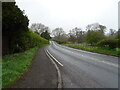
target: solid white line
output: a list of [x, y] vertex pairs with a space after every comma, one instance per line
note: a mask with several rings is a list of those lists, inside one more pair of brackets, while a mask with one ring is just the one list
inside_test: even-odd
[[56, 58], [52, 56], [48, 50], [46, 50], [49, 55], [60, 65], [63, 66], [63, 64], [59, 62]]
[[45, 50], [45, 52], [46, 54], [55, 66], [56, 69], [58, 74], [58, 83], [57, 88], [62, 88], [62, 79], [60, 71], [56, 63], [55, 62]]

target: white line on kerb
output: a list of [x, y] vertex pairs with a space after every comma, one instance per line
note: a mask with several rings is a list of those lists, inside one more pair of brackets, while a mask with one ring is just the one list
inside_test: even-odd
[[59, 62], [56, 58], [52, 56], [48, 50], [46, 50], [49, 55], [60, 65], [63, 66], [63, 64]]

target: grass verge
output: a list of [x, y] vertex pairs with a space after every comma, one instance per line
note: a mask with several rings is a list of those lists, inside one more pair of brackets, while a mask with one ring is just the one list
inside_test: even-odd
[[[13, 54], [9, 55], [3, 56], [2, 61], [2, 87], [4, 88], [8, 86], [9, 85], [13, 84], [17, 78], [19, 78], [22, 74], [23, 76], [23, 74], [27, 69], [29, 65], [30, 65], [33, 58], [37, 49], [39, 48], [37, 47], [33, 47], [35, 48], [32, 48], [24, 52], [20, 53]], [[43, 46], [42, 44], [41, 48]]]
[[120, 48], [110, 49], [105, 47], [101, 47], [91, 46], [85, 46], [79, 45], [75, 45], [63, 44], [66, 46], [79, 49], [86, 50], [88, 51], [100, 53], [107, 54], [115, 56], [120, 56]]

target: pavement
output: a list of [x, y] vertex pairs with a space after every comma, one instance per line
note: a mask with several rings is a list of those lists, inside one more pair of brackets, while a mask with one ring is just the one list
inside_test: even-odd
[[45, 50], [44, 52], [45, 47], [41, 48], [38, 50], [34, 59], [32, 62], [32, 64], [29, 69], [23, 77], [19, 79], [16, 83], [12, 88], [57, 88], [57, 79], [58, 81], [57, 77], [57, 73], [56, 69], [54, 65], [46, 55]]

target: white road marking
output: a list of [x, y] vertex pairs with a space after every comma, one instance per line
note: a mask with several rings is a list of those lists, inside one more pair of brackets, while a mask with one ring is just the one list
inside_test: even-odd
[[58, 84], [57, 88], [62, 88], [62, 77], [59, 69], [57, 65], [53, 59], [52, 59], [48, 53], [48, 52], [45, 51], [46, 54], [55, 66], [56, 69], [58, 74]]
[[60, 65], [63, 66], [63, 64], [57, 60], [54, 56], [52, 56], [48, 50], [46, 50], [49, 55]]

